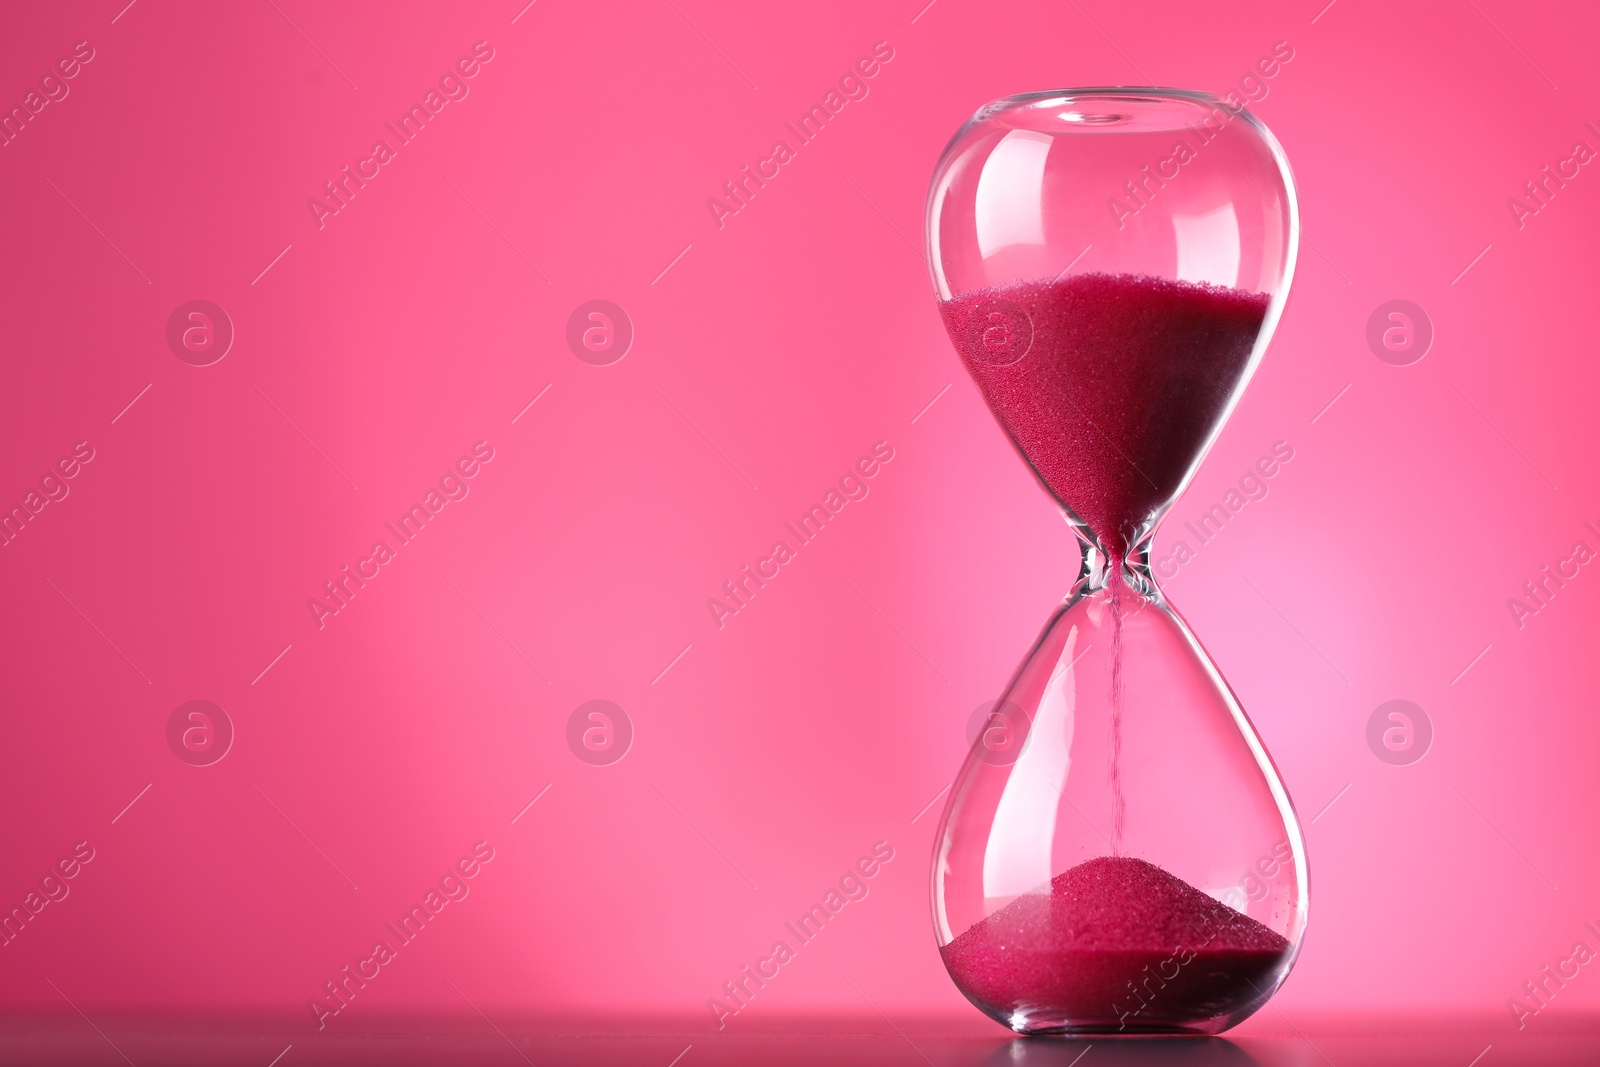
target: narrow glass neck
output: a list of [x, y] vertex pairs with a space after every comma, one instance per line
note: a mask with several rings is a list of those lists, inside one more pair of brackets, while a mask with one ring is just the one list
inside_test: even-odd
[[1151, 600], [1161, 600], [1161, 595], [1149, 567], [1149, 551], [1154, 531], [1147, 532], [1119, 559], [1102, 547], [1087, 526], [1068, 519], [1080, 551], [1080, 567], [1069, 596], [1089, 596], [1109, 589], [1120, 580], [1120, 586]]

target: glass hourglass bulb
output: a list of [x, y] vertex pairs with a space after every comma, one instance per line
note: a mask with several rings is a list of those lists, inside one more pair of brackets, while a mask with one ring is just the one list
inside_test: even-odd
[[995, 416], [1071, 525], [1082, 551], [1078, 579], [1002, 693], [954, 783], [937, 833], [932, 873], [935, 932], [946, 967], [962, 992], [987, 1014], [1020, 1033], [1219, 1033], [1254, 1012], [1286, 978], [1303, 936], [1308, 906], [1306, 856], [1296, 817], [1271, 760], [1221, 675], [1151, 578], [1147, 554], [1159, 520], [1193, 475], [1260, 360], [1287, 296], [1296, 251], [1295, 200], [1288, 164], [1274, 138], [1253, 116], [1203, 93], [1127, 88], [1050, 91], [1000, 100], [981, 109], [944, 150], [929, 191], [926, 234], [941, 313], [953, 343]]

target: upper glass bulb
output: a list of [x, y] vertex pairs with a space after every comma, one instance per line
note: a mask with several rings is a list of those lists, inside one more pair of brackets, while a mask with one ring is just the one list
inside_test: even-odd
[[1027, 94], [988, 104], [966, 124], [943, 153], [930, 186], [926, 234], [933, 280], [951, 338], [1001, 423], [1048, 490], [1109, 554], [1119, 557], [1145, 537], [1184, 487], [1255, 369], [1286, 297], [1296, 250], [1295, 200], [1287, 163], [1274, 138], [1256, 119], [1203, 93], [1149, 89], [1086, 89]]

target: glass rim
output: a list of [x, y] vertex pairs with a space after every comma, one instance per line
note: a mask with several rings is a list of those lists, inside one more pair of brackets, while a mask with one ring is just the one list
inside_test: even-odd
[[[975, 111], [952, 140], [951, 145], [971, 127], [1046, 104], [1067, 105], [1081, 103], [1111, 104], [1120, 103], [1135, 107], [1144, 106], [1146, 119], [1161, 115], [1173, 115], [1180, 110], [1192, 109], [1198, 113], [1223, 112], [1229, 120], [1242, 119], [1250, 126], [1264, 131], [1265, 126], [1242, 102], [1236, 105], [1224, 98], [1205, 91], [1155, 86], [1086, 86], [1048, 89], [1010, 95], [990, 101]], [[1133, 132], [1121, 121], [1058, 124], [1059, 132], [1108, 133]]]
[[1092, 97], [1096, 98], [1149, 96], [1161, 99], [1187, 100], [1198, 103], [1211, 103], [1226, 107], [1225, 102], [1214, 94], [1201, 90], [1156, 86], [1119, 85], [1115, 86], [1093, 86], [1064, 87], [1014, 94], [994, 100], [985, 107], [1009, 106], [1060, 97]]
[[[1281, 144], [1268, 126], [1242, 103], [1235, 107], [1225, 99], [1207, 91], [1147, 85], [1065, 87], [1024, 92], [997, 98], [979, 107], [951, 136], [939, 155], [929, 189], [927, 203], [931, 207], [937, 183], [953, 152], [973, 130], [1021, 108], [1053, 100], [1066, 102], [1077, 100], [1144, 102], [1159, 105], [1185, 104], [1223, 112], [1229, 121], [1240, 120], [1264, 141], [1276, 161], [1286, 187], [1291, 237], [1290, 259], [1292, 264], [1299, 241], [1297, 197], [1289, 161]], [[1119, 134], [1131, 132], [1120, 122], [1070, 124], [1077, 129], [1061, 128], [1070, 125], [1064, 123], [1051, 130], [1051, 134]], [[928, 265], [935, 278], [935, 289], [941, 289], [931, 259]]]

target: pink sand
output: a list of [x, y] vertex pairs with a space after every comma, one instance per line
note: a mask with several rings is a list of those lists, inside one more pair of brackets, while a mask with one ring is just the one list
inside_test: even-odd
[[1136, 1032], [1180, 1028], [1206, 1029], [1206, 1024], [1238, 1009], [1277, 984], [1271, 976], [1291, 948], [1287, 939], [1147, 861], [1125, 857], [1101, 857], [1080, 864], [1053, 878], [1047, 890], [1019, 898], [962, 933], [940, 951], [950, 973], [963, 992], [993, 1009], [1060, 1021], [1071, 1026]]
[[[1051, 282], [1033, 281], [965, 293], [940, 305], [947, 330], [989, 404], [1049, 488], [1087, 524], [1108, 551], [1120, 558], [1137, 528], [1171, 498], [1221, 416], [1247, 364], [1268, 308], [1268, 296], [1230, 288], [1133, 275], [1088, 273]], [[1016, 325], [1023, 322], [1019, 308], [1031, 327], [1031, 343], [1020, 360], [1002, 365], [996, 361], [1015, 356]]]

